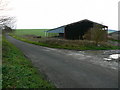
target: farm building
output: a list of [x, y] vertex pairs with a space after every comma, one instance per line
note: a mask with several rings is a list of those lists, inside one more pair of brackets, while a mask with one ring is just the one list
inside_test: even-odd
[[76, 40], [77, 39], [83, 39], [84, 34], [89, 30], [92, 28], [93, 28], [94, 25], [100, 25], [102, 28], [103, 31], [104, 29], [107, 33], [108, 27], [108, 26], [103, 25], [89, 20], [85, 19], [83, 20], [82, 20], [78, 22], [73, 23], [66, 25], [53, 29], [47, 31], [45, 32], [49, 34], [50, 33], [59, 33], [59, 37], [62, 37], [66, 39]]
[[113, 32], [109, 34], [109, 37], [114, 38], [112, 39], [120, 40], [120, 31], [115, 31], [117, 32]]

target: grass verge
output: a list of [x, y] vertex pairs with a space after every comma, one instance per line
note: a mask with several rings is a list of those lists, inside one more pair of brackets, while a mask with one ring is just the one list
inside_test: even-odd
[[54, 88], [54, 85], [53, 85], [47, 81], [43, 79], [43, 76], [38, 73], [37, 69], [33, 67], [30, 61], [26, 58], [25, 57], [22, 52], [18, 49], [12, 44], [5, 39], [5, 37], [3, 37], [3, 48], [2, 46], [3, 53], [3, 57], [2, 55], [3, 59], [2, 72], [3, 75], [2, 76], [3, 80], [2, 85], [3, 88]]
[[101, 44], [100, 46], [96, 46], [95, 43], [88, 41], [83, 41], [81, 40], [82, 41], [78, 40], [79, 41], [72, 40], [74, 41], [68, 40], [63, 40], [65, 41], [61, 40], [62, 41], [56, 40], [51, 40], [47, 39], [49, 40], [43, 42], [39, 41], [39, 42], [31, 40], [29, 40], [25, 38], [18, 36], [17, 36], [14, 34], [10, 34], [11, 36], [19, 40], [29, 43], [42, 46], [53, 48], [67, 49], [74, 50], [109, 50], [116, 49], [120, 49], [120, 47], [117, 46], [113, 46], [102, 43]]

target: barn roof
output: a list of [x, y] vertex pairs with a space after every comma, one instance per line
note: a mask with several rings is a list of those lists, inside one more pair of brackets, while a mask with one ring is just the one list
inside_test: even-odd
[[100, 25], [104, 27], [108, 27], [108, 26], [95, 22], [92, 21], [87, 19], [86, 19], [76, 22], [65, 25], [52, 29], [51, 29], [45, 32], [52, 33], [64, 33], [64, 30], [62, 29], [58, 29], [61, 28], [68, 26], [73, 25], [77, 23], [80, 23], [84, 21], [90, 22]]
[[119, 34], [120, 36], [120, 31], [116, 31], [109, 34], [110, 35], [115, 34]]
[[51, 33], [64, 33], [64, 27], [66, 26], [62, 26], [60, 27], [46, 31], [46, 32]]

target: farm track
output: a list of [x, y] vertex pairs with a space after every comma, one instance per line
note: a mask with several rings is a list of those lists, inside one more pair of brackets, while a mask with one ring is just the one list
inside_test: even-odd
[[[94, 63], [89, 62], [87, 57], [81, 55], [81, 56], [79, 59], [79, 60], [70, 55], [68, 55], [68, 52], [63, 51], [59, 52], [59, 49], [46, 48], [46, 47], [39, 46], [23, 42], [15, 39], [9, 36], [6, 36], [8, 40], [21, 50], [25, 55], [27, 57], [31, 60], [34, 66], [38, 68], [38, 70], [44, 74], [48, 80], [49, 80], [54, 83], [56, 87], [61, 88], [118, 88], [118, 71], [115, 69], [108, 68]], [[99, 59], [99, 57], [95, 59]], [[88, 58], [91, 59], [92, 61], [92, 58]], [[69, 50], [67, 51], [72, 51], [70, 50]], [[93, 57], [92, 55], [91, 57]]]

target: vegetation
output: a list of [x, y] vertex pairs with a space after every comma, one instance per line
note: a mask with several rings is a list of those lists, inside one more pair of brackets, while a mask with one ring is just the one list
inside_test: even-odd
[[45, 36], [45, 32], [43, 32], [49, 30], [47, 29], [16, 29], [14, 32], [14, 34], [19, 36], [24, 35], [36, 35]]
[[43, 79], [43, 76], [38, 73], [37, 69], [35, 69], [32, 65], [30, 61], [28, 61], [28, 59], [24, 57], [23, 53], [12, 44], [5, 39], [5, 37], [3, 37], [3, 49], [2, 47], [3, 53], [3, 61], [2, 70], [3, 70], [2, 74], [3, 82], [2, 84], [3, 88], [53, 88], [54, 86], [48, 82]]
[[120, 40], [112, 39], [114, 38], [110, 38], [108, 39], [112, 41], [119, 42], [120, 44]]
[[[46, 37], [46, 35], [45, 31], [50, 30], [48, 29], [16, 29], [14, 32], [14, 34], [18, 36], [29, 35], [35, 35], [39, 36]], [[56, 34], [52, 33], [54, 34], [50, 34], [47, 36], [54, 36]]]
[[106, 38], [107, 34], [107, 31], [103, 30], [102, 31], [102, 26], [98, 25], [94, 25], [93, 28], [90, 29], [84, 36], [84, 38], [88, 40], [95, 41], [97, 46], [99, 43], [100, 42], [106, 42], [107, 40], [107, 36]]
[[96, 42], [92, 41], [84, 40], [68, 40], [62, 39], [48, 38], [41, 38], [37, 39], [30, 37], [32, 38], [27, 38], [14, 35], [16, 34], [11, 34], [11, 36], [22, 41], [34, 44], [48, 47], [55, 48], [62, 48], [67, 49], [82, 50], [99, 50], [114, 49], [120, 49], [120, 47], [108, 45], [108, 44], [104, 42], [100, 42], [99, 41], [98, 46], [96, 46]]
[[13, 32], [13, 29], [9, 28], [11, 27], [5, 26], [4, 27], [4, 28], [2, 32], [3, 33], [7, 32], [8, 33]]

